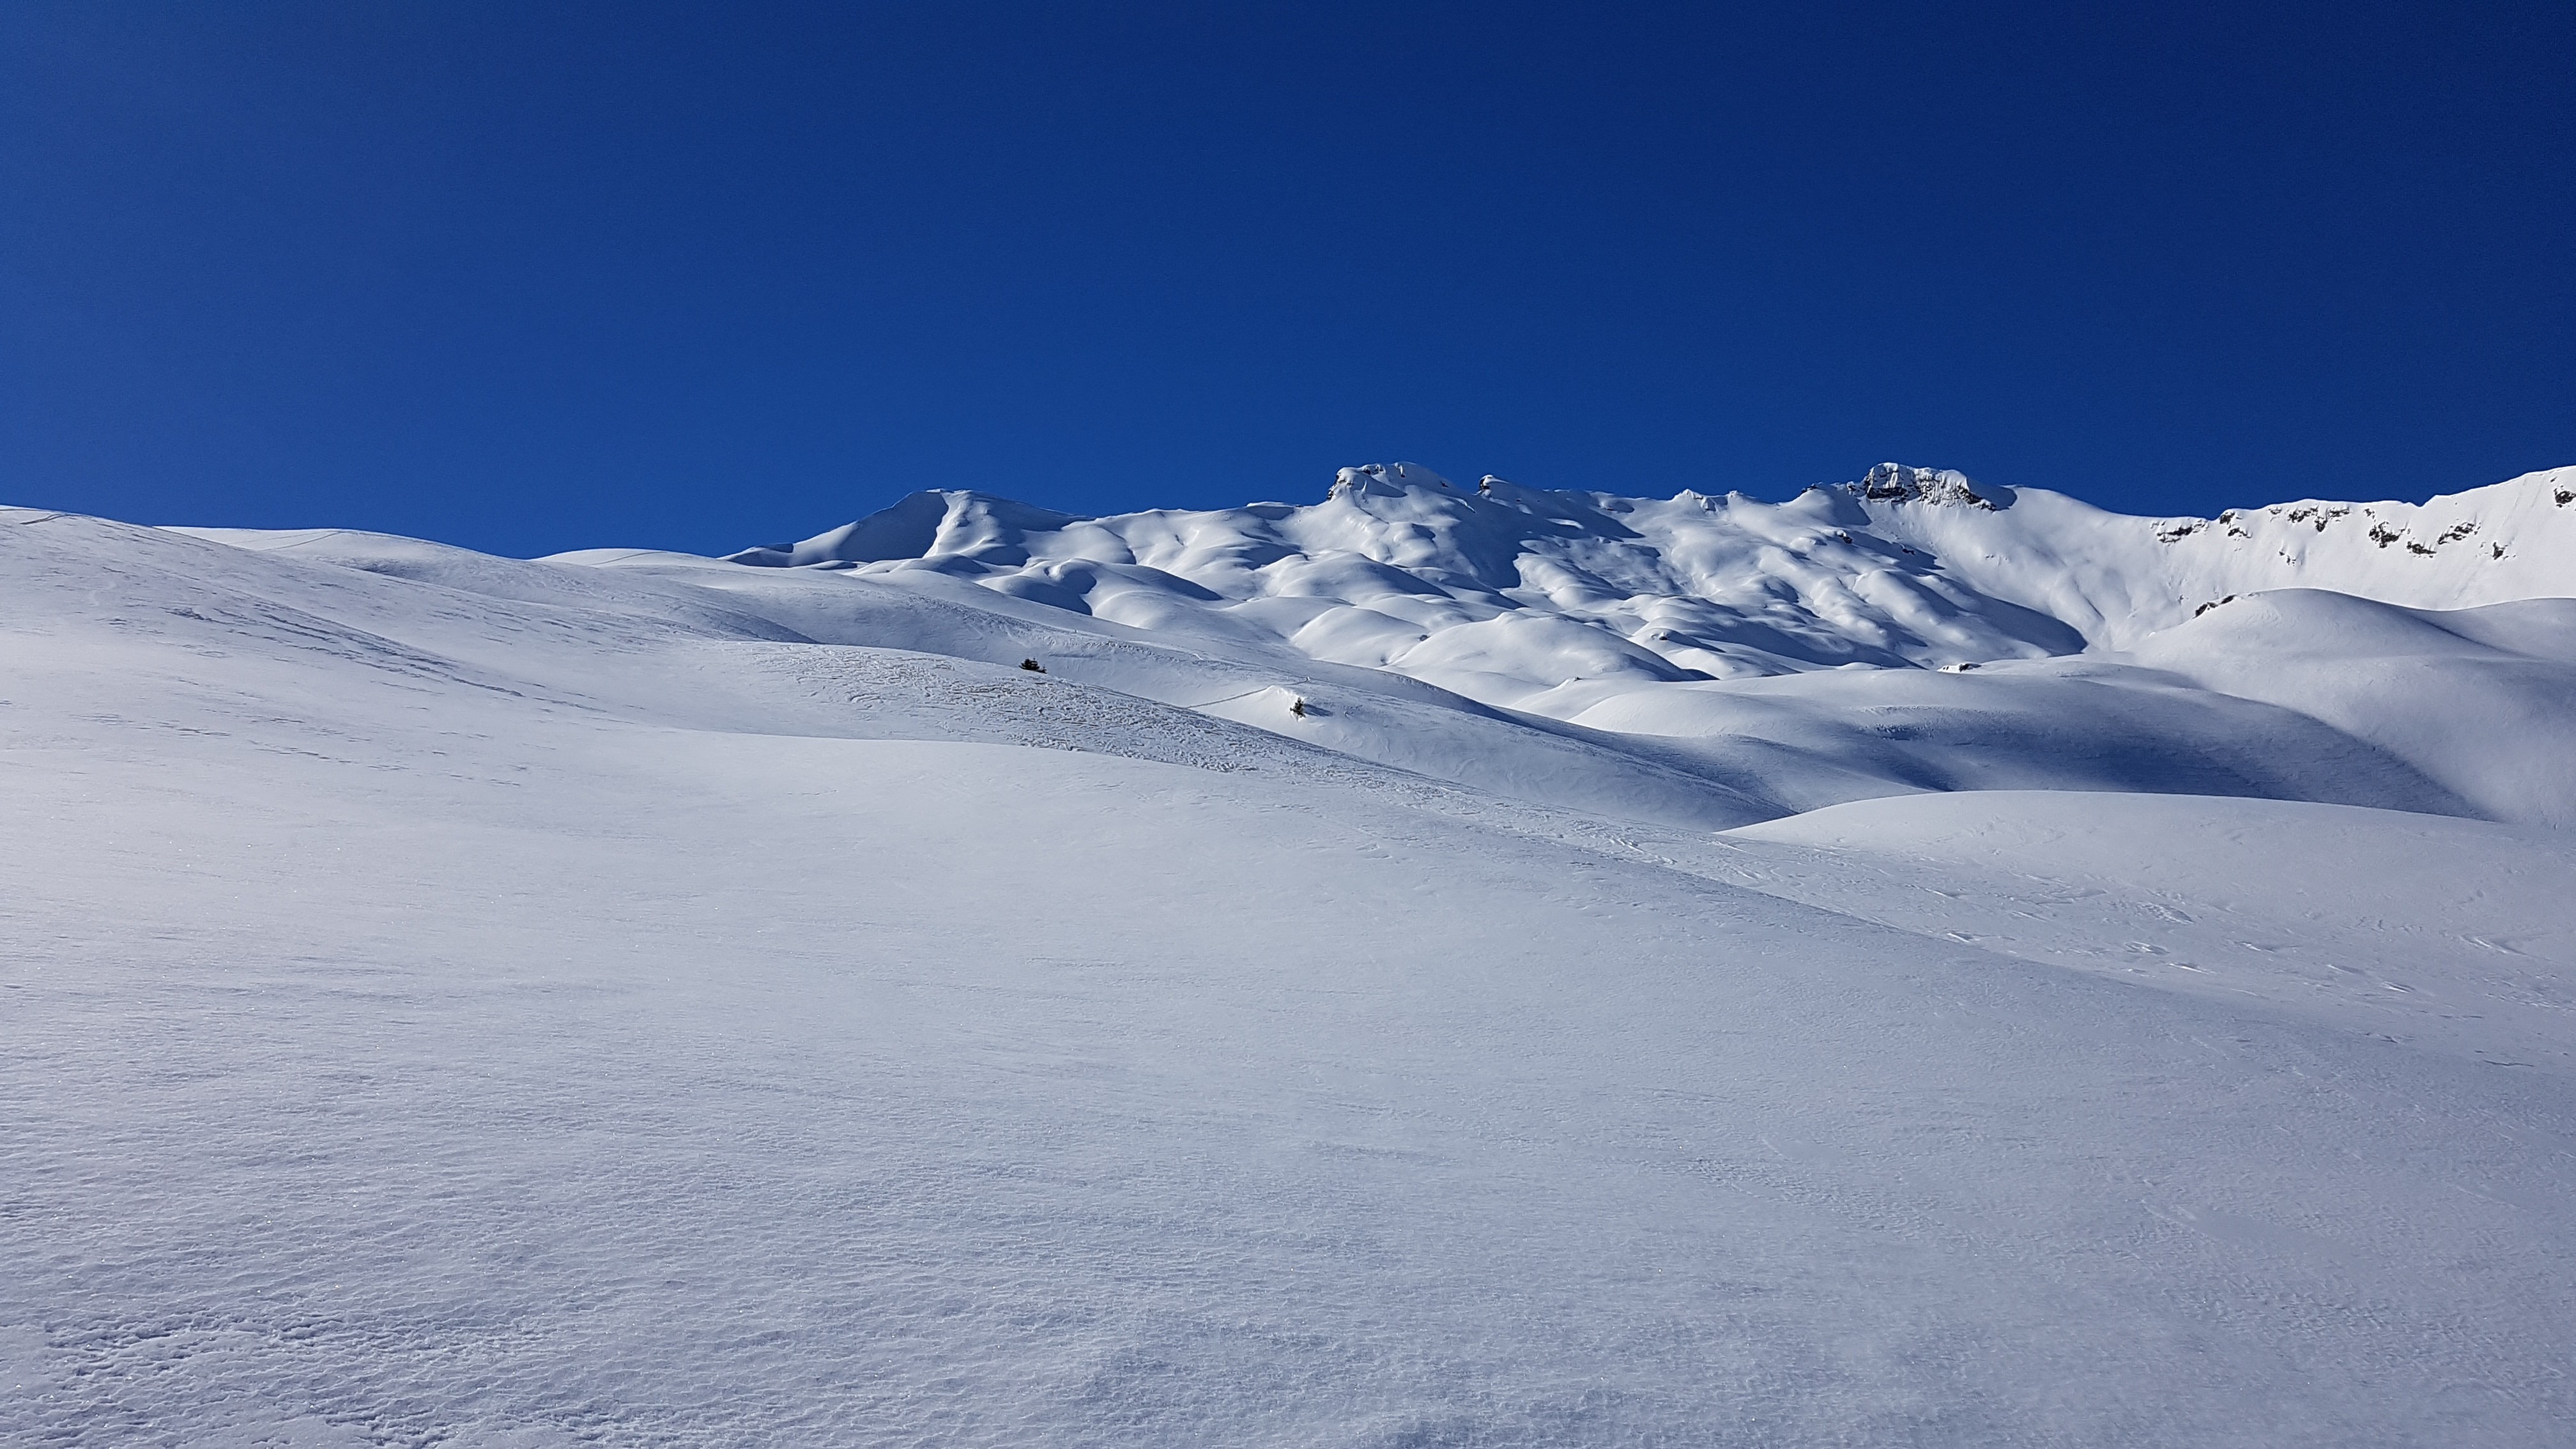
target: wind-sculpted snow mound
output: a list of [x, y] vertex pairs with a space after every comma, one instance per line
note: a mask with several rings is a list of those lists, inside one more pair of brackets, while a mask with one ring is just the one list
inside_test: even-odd
[[2338, 593], [2287, 589], [2236, 600], [2178, 628], [2142, 641], [2133, 657], [2215, 692], [2282, 706], [2392, 754], [2467, 803], [2466, 814], [2576, 828], [2576, 625], [2576, 599], [2535, 599], [2455, 611], [2408, 609]]

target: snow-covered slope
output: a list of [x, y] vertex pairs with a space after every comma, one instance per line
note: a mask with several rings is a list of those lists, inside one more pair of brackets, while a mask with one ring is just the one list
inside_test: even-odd
[[1322, 503], [1078, 519], [968, 492], [914, 494], [883, 513], [803, 542], [734, 554], [743, 563], [849, 569], [899, 579], [929, 568], [1001, 592], [1144, 628], [1284, 639], [1312, 657], [1390, 669], [1520, 708], [1572, 681], [1762, 675], [1852, 664], [1935, 666], [2129, 645], [2229, 596], [2289, 587], [2329, 589], [2415, 608], [2454, 609], [2530, 597], [2576, 595], [2576, 468], [2538, 474], [2417, 505], [2309, 502], [2230, 512], [2211, 520], [2110, 515], [2059, 493], [1978, 485], [1957, 473], [1883, 464], [1857, 483], [1810, 489], [1785, 504], [1684, 492], [1668, 500], [1521, 488], [1491, 476], [1470, 490], [1410, 463], [1344, 469]]
[[[1559, 1444], [2554, 1445], [2576, 1414], [2576, 916], [2566, 835], [2539, 825], [2568, 801], [2570, 604], [2324, 574], [2247, 583], [2146, 532], [2110, 571], [1994, 566], [1936, 528], [2040, 517], [2039, 499], [1908, 473], [1786, 504], [1570, 502], [1363, 474], [1319, 506], [1081, 521], [955, 496], [852, 526], [797, 567], [615, 550], [533, 563], [362, 533], [198, 533], [0, 509], [0, 1442], [57, 1445]], [[2475, 535], [2543, 554], [2564, 512]], [[1498, 508], [1525, 520], [1508, 551], [1471, 525]]]
[[2135, 979], [2219, 1000], [2251, 1000], [2356, 1030], [2461, 1052], [2492, 1063], [2574, 1069], [2576, 913], [2561, 896], [2576, 874], [2576, 836], [2556, 831], [2311, 804], [2185, 796], [1999, 792], [1919, 795], [1846, 804], [1733, 832], [1715, 871], [1736, 883], [2002, 953]]
[[[738, 562], [845, 576], [948, 601], [1006, 598], [1039, 605], [1071, 629], [1103, 621], [1277, 676], [1281, 693], [1255, 720], [1350, 748], [1365, 728], [1289, 726], [1285, 702], [1325, 665], [1359, 666], [1376, 687], [1407, 678], [1537, 723], [1565, 721], [1721, 783], [1768, 814], [1923, 788], [2137, 789], [2268, 796], [2576, 824], [2576, 777], [2556, 735], [2518, 722], [2559, 707], [2576, 683], [2565, 649], [2465, 623], [2452, 664], [2432, 664], [2420, 641], [2446, 632], [2435, 616], [2531, 598], [2576, 596], [2576, 468], [2540, 473], [2423, 505], [2295, 503], [2203, 520], [2125, 518], [2043, 490], [1988, 487], [1951, 472], [1882, 465], [1854, 484], [1813, 488], [1784, 504], [1686, 493], [1664, 500], [1527, 489], [1490, 477], [1472, 489], [1402, 463], [1343, 470], [1322, 503], [1077, 519], [971, 493], [919, 493], [870, 518], [807, 541], [735, 554]], [[2380, 630], [2313, 617], [2324, 604], [2236, 609], [2215, 627], [2183, 627], [2239, 597], [2294, 588], [2399, 605]], [[2417, 708], [2498, 726], [2454, 743], [2472, 767], [2415, 748]], [[2450, 711], [2450, 687], [2506, 692], [2497, 711]], [[2368, 682], [2397, 673], [2417, 682], [2396, 694]]]

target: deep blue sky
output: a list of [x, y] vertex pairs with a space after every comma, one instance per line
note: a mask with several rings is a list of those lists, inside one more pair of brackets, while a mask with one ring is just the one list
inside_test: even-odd
[[2160, 514], [2300, 497], [2422, 497], [2576, 459], [2576, 5], [1469, 6], [168, 3], [11, 2], [0, 35], [0, 499], [157, 522], [367, 526], [522, 554], [607, 543], [717, 550], [820, 531], [921, 486], [973, 486], [1076, 511], [1318, 497], [1338, 464], [1400, 458], [1542, 486], [1787, 493], [1896, 457]]

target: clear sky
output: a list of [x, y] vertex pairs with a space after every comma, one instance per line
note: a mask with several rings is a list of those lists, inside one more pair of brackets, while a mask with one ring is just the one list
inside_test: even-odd
[[1339, 464], [1402, 459], [1539, 486], [1784, 495], [1893, 457], [2160, 514], [2304, 497], [2425, 497], [2576, 459], [2576, 4], [1527, 6], [650, 3], [62, 3], [10, 0], [0, 19], [0, 499], [154, 522], [377, 528], [520, 554], [604, 544], [719, 550], [820, 531], [921, 487], [976, 487], [1078, 512], [1319, 497]]

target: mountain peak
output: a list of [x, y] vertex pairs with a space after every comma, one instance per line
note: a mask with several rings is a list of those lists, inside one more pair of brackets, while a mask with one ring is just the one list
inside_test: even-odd
[[854, 563], [966, 554], [1012, 565], [1028, 561], [1022, 543], [1029, 532], [1052, 532], [1078, 520], [1074, 516], [971, 490], [920, 490], [867, 517], [800, 543], [761, 546], [726, 556], [726, 561], [763, 566], [798, 566], [824, 562]]
[[1462, 491], [1448, 479], [1419, 464], [1398, 462], [1390, 464], [1372, 464], [1338, 469], [1335, 481], [1327, 493], [1327, 500], [1367, 496], [1401, 496], [1411, 493], [1436, 493], [1457, 494]]
[[1994, 510], [1999, 503], [1987, 493], [1980, 493], [1972, 480], [1958, 470], [1921, 468], [1885, 461], [1871, 468], [1861, 481], [1844, 486], [1866, 500], [1900, 502], [1918, 501], [1939, 505], [1959, 505]]

